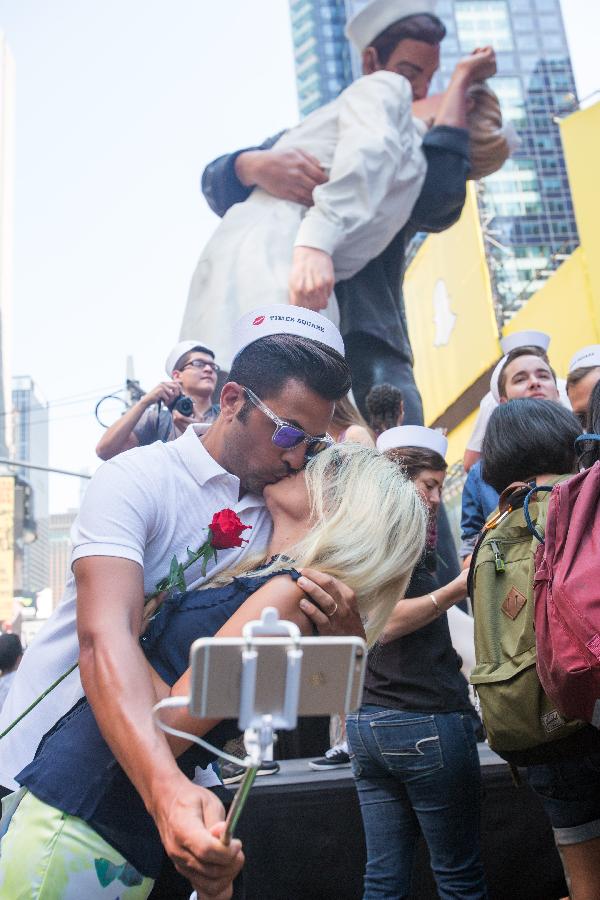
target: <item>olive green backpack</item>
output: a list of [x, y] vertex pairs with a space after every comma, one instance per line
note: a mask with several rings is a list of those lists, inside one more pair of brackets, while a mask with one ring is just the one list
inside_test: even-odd
[[580, 729], [584, 723], [565, 720], [544, 692], [537, 674], [533, 586], [536, 550], [543, 536], [551, 485], [564, 478], [557, 478], [535, 491], [529, 484], [512, 484], [500, 498], [499, 512], [486, 523], [474, 551], [469, 576], [469, 590], [474, 612], [476, 664], [470, 678], [478, 697], [490, 747], [510, 762], [511, 756], [521, 764], [528, 764], [527, 751], [536, 748], [535, 762], [539, 762], [543, 747]]

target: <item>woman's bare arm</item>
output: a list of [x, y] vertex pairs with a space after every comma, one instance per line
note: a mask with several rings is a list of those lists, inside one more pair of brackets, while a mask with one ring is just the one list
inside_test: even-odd
[[[304, 636], [312, 633], [312, 626], [309, 620], [300, 609], [298, 604], [304, 593], [288, 575], [275, 576], [266, 584], [250, 596], [216, 634], [215, 637], [240, 637], [244, 626], [247, 622], [258, 619], [266, 606], [273, 606], [278, 610], [279, 618], [296, 623]], [[207, 720], [190, 716], [186, 708], [161, 712], [161, 719], [172, 727], [182, 731], [202, 736], [218, 724], [218, 719]], [[153, 683], [158, 697], [173, 696], [189, 696], [191, 671], [189, 667], [171, 689], [153, 670], [152, 675]], [[178, 756], [191, 745], [191, 742], [171, 736], [166, 736], [175, 756]]]

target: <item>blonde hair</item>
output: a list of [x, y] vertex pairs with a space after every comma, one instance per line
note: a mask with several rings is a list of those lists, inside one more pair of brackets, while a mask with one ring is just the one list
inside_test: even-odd
[[511, 134], [510, 128], [504, 125], [499, 100], [494, 91], [484, 82], [475, 82], [468, 88], [467, 97], [471, 101], [467, 119], [467, 126], [469, 130], [471, 170], [469, 179], [479, 179], [498, 171], [507, 160], [515, 146], [517, 140], [516, 133]]
[[305, 537], [283, 557], [277, 557], [267, 567], [255, 572], [247, 570], [258, 561], [246, 562], [246, 574], [263, 576], [290, 567], [290, 560], [297, 567], [312, 567], [339, 578], [355, 591], [369, 646], [373, 644], [382, 630], [395, 604], [404, 594], [413, 569], [423, 552], [426, 536], [427, 512], [414, 486], [395, 464], [376, 451], [354, 444], [333, 445], [309, 461], [305, 473], [311, 511], [311, 526]]

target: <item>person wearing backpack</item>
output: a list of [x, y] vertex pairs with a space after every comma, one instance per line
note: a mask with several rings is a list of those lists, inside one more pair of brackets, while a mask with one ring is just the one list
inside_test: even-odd
[[473, 554], [469, 582], [475, 617], [476, 665], [470, 677], [479, 697], [490, 746], [513, 766], [524, 767], [530, 787], [538, 794], [549, 817], [568, 882], [571, 900], [596, 900], [600, 895], [600, 731], [583, 722], [565, 719], [544, 691], [536, 671], [536, 638], [534, 628], [534, 593], [535, 554], [544, 536], [549, 488], [566, 480], [576, 471], [575, 439], [582, 433], [577, 418], [558, 404], [543, 400], [519, 399], [498, 407], [490, 418], [483, 445], [483, 476], [500, 494], [499, 513], [486, 524]]

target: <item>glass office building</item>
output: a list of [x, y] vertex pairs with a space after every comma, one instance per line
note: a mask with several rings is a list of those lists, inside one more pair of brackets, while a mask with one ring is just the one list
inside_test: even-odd
[[[480, 182], [479, 198], [481, 217], [500, 320], [506, 321], [576, 247], [578, 239], [557, 121], [576, 107], [576, 92], [559, 0], [438, 0], [436, 11], [447, 27], [447, 36], [443, 43], [441, 69], [432, 86], [432, 92], [444, 88], [457, 61], [475, 47], [490, 44], [497, 50], [498, 74], [491, 82], [500, 99], [505, 119], [513, 125], [521, 143], [500, 172]], [[368, 0], [344, 0], [345, 16], [349, 17], [365, 5]], [[349, 58], [354, 78], [360, 74], [360, 61], [357, 54], [348, 52], [346, 44], [343, 59]], [[296, 7], [313, 4], [291, 3]], [[349, 81], [342, 78], [340, 89]]]
[[350, 49], [344, 35], [346, 17], [344, 0], [290, 0], [290, 10], [297, 86], [300, 114], [304, 116], [336, 97], [352, 79]]
[[440, 85], [445, 86], [456, 61], [474, 47], [492, 44], [497, 51], [498, 74], [491, 82], [500, 99], [505, 119], [513, 125], [521, 143], [500, 172], [483, 181], [478, 195], [492, 277], [501, 318], [506, 322], [530, 295], [540, 288], [548, 276], [579, 243], [557, 120], [576, 107], [576, 90], [562, 18], [559, 0], [438, 0], [437, 11], [449, 30], [443, 45]]

